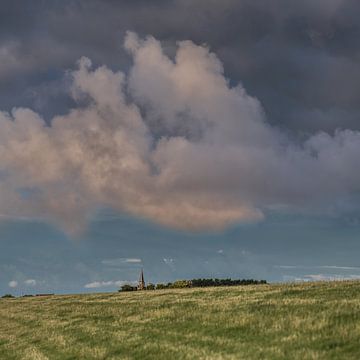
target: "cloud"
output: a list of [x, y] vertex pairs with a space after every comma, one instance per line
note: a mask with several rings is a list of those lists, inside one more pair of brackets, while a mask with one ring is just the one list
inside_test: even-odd
[[24, 284], [30, 286], [35, 286], [37, 283], [37, 281], [33, 279], [28, 279], [24, 281]]
[[18, 286], [18, 282], [14, 280], [13, 280], [9, 282], [8, 285], [8, 286], [12, 288], [16, 288]]
[[331, 265], [327, 265], [325, 266], [319, 266], [319, 268], [330, 269], [349, 270], [360, 270], [360, 267], [354, 266], [339, 266]]
[[82, 231], [94, 212], [101, 206], [145, 218], [169, 227], [193, 231], [222, 229], [234, 223], [261, 220], [269, 207], [280, 207], [291, 210], [326, 213], [333, 210], [342, 199], [360, 190], [360, 172], [356, 170], [360, 148], [360, 132], [339, 129], [333, 136], [321, 132], [311, 136], [301, 143], [295, 142], [277, 128], [268, 124], [263, 108], [257, 99], [249, 95], [241, 84], [232, 87], [225, 76], [222, 62], [206, 47], [197, 45], [190, 41], [179, 42], [175, 57], [171, 58], [166, 55], [159, 41], [150, 36], [142, 40], [134, 33], [128, 33], [124, 45], [134, 62], [128, 73], [115, 72], [104, 66], [93, 69], [91, 61], [84, 57], [79, 60], [78, 69], [72, 73], [72, 96], [79, 106], [67, 114], [53, 117], [49, 126], [39, 114], [25, 108], [16, 108], [11, 113], [1, 112], [0, 117], [0, 212], [3, 216], [20, 216], [40, 218], [53, 223], [70, 233]]
[[[128, 61], [117, 37], [131, 27], [140, 34], [152, 34], [163, 41], [167, 53], [174, 53], [175, 39], [191, 39], [198, 43], [207, 43], [217, 53], [226, 66], [226, 72], [233, 81], [241, 80], [250, 93], [256, 95], [265, 106], [271, 124], [280, 124], [288, 130], [314, 132], [320, 129], [332, 132], [337, 128], [359, 129], [359, 106], [357, 96], [360, 89], [360, 65], [357, 60], [359, 45], [357, 40], [359, 29], [358, 17], [360, 9], [359, 1], [339, 0], [317, 0], [296, 2], [289, 8], [287, 0], [273, 0], [270, 7], [267, 1], [235, 0], [222, 1], [204, 0], [189, 2], [174, 0], [164, 5], [163, 1], [141, 1], [123, 2], [90, 0], [85, 0], [54, 2], [27, 1], [27, 5], [19, 6], [12, 0], [2, 0], [0, 48], [5, 55], [0, 55], [4, 63], [2, 73], [9, 79], [5, 81], [0, 77], [0, 87], [3, 92], [0, 101], [0, 108], [9, 109], [18, 103], [32, 107], [45, 96], [51, 105], [41, 109], [47, 116], [57, 111], [63, 112], [70, 106], [61, 95], [50, 98], [44, 89], [35, 100], [30, 100], [27, 95], [30, 86], [36, 93], [72, 65], [76, 59], [85, 54], [94, 60], [96, 64], [105, 64], [114, 69], [128, 66]], [[347, 116], [332, 116], [331, 113], [345, 113]], [[48, 52], [50, 46], [54, 51]]]
[[133, 281], [127, 281], [119, 280], [117, 281], [97, 281], [85, 284], [84, 287], [84, 288], [88, 288], [92, 289], [97, 288], [112, 287], [117, 286], [115, 287], [120, 287], [126, 284], [136, 285], [135, 284], [137, 283]]
[[174, 259], [172, 258], [164, 258], [163, 261], [167, 264], [173, 264], [174, 263]]
[[289, 265], [276, 265], [273, 267], [281, 269], [303, 269], [304, 267], [305, 266]]
[[312, 266], [298, 265], [276, 265], [273, 267], [281, 269], [327, 269], [346, 270], [360, 270], [360, 267], [356, 266], [347, 266], [327, 265], [316, 265]]
[[352, 280], [356, 280], [360, 279], [360, 275], [358, 274], [343, 275], [335, 274], [310, 274], [308, 275], [298, 276], [294, 276], [284, 275], [283, 278], [284, 281], [307, 282], [312, 281], [335, 281]]
[[116, 258], [114, 259], [106, 259], [101, 261], [102, 264], [106, 266], [120, 266], [126, 264], [141, 264], [142, 262], [142, 260], [138, 258]]
[[127, 258], [125, 259], [124, 259], [126, 263], [141, 263], [142, 261], [141, 259], [135, 258]]
[[172, 258], [164, 258], [163, 260], [166, 265], [173, 271], [176, 269], [175, 260]]

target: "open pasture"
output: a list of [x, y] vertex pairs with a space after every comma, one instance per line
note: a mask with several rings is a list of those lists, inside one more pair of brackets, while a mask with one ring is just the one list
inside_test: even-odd
[[360, 359], [360, 281], [312, 283], [211, 288], [175, 289], [121, 293], [107, 293], [7, 299], [0, 299], [0, 359], [238, 359]]

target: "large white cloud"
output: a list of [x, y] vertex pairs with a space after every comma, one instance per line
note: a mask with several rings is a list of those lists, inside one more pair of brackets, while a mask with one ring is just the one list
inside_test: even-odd
[[323, 211], [343, 197], [360, 190], [360, 172], [356, 168], [360, 145], [360, 133], [347, 130], [336, 132], [333, 137], [321, 132], [300, 144], [295, 144], [284, 134], [267, 124], [263, 110], [258, 100], [248, 95], [242, 86], [231, 87], [224, 76], [221, 61], [205, 47], [198, 46], [190, 41], [179, 42], [175, 60], [166, 56], [159, 42], [151, 37], [141, 40], [133, 33], [128, 33], [124, 45], [133, 58], [133, 65], [127, 74], [112, 71], [105, 66], [93, 70], [89, 59], [83, 57], [79, 62], [79, 69], [73, 72], [73, 96], [79, 103], [79, 107], [68, 114], [53, 118], [49, 127], [40, 116], [29, 109], [14, 109], [11, 114], [0, 112], [0, 215], [5, 216], [27, 216], [44, 219], [56, 224], [69, 232], [82, 231], [92, 213], [101, 206], [107, 206], [133, 215], [147, 218], [164, 225], [188, 230], [219, 229], [236, 222], [262, 219], [264, 208], [283, 206], [294, 209]]

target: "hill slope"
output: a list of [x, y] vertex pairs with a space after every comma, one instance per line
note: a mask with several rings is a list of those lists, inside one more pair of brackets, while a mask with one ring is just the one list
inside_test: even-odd
[[332, 282], [289, 285], [265, 285], [238, 287], [151, 291], [143, 292], [58, 296], [42, 298], [0, 299], [0, 359], [360, 359], [360, 282]]

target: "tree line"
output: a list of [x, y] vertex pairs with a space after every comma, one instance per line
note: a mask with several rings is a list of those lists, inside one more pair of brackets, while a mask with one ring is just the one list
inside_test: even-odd
[[[162, 283], [156, 284], [150, 283], [146, 286], [144, 290], [152, 290], [180, 288], [210, 287], [225, 286], [253, 285], [267, 284], [267, 280], [243, 279], [230, 279], [232, 278], [224, 279], [211, 278], [209, 279], [202, 279], [198, 279], [188, 280], [178, 280], [174, 282], [170, 282], [166, 284]], [[124, 284], [119, 291], [134, 291], [138, 290], [137, 286]]]

